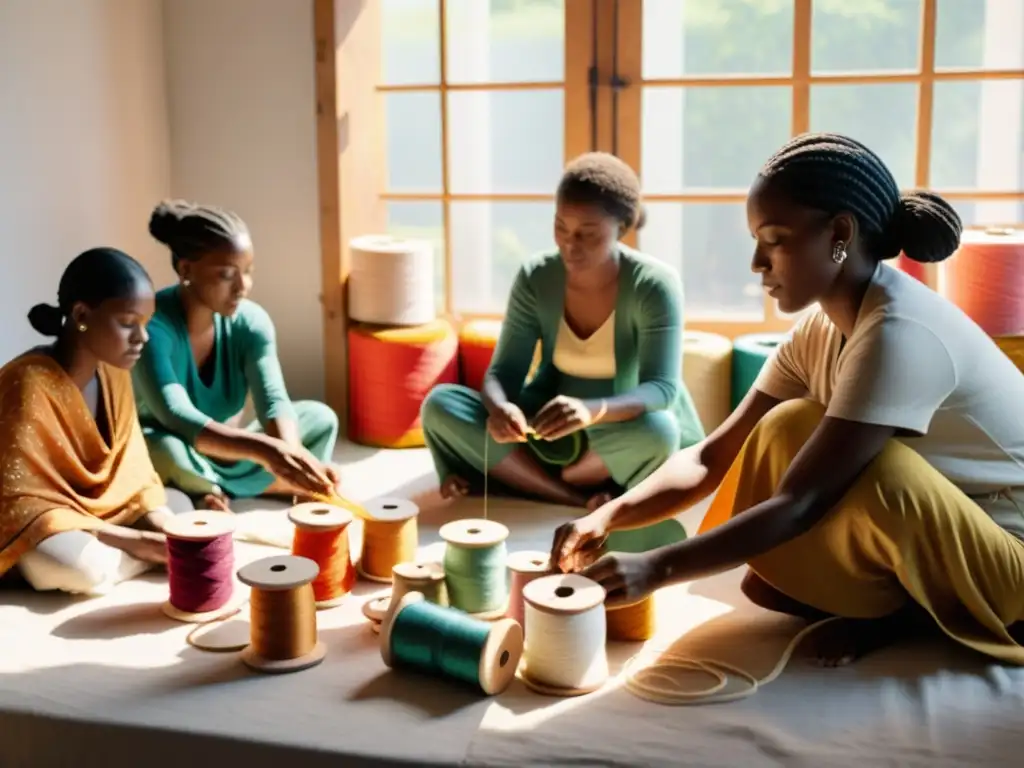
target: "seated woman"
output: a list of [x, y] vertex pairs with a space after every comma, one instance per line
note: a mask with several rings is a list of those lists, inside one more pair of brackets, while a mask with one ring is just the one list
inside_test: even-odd
[[[682, 382], [682, 292], [677, 274], [663, 264], [618, 242], [632, 228], [642, 226], [640, 186], [636, 174], [618, 158], [600, 152], [583, 155], [569, 165], [558, 187], [554, 232], [558, 249], [526, 261], [514, 280], [500, 337], [481, 394], [462, 386], [442, 385], [431, 392], [422, 408], [423, 429], [446, 497], [466, 494], [485, 472], [504, 487], [559, 504], [597, 507], [618, 489], [635, 487], [677, 450], [701, 440], [704, 433], [690, 397]], [[672, 521], [645, 536], [622, 537], [617, 548], [639, 550], [682, 534], [681, 526]], [[541, 344], [541, 360], [534, 379], [525, 383], [538, 340]]]
[[[1024, 665], [1024, 650], [1010, 630], [1024, 615], [1024, 376], [983, 331], [955, 306], [910, 276], [882, 263], [902, 252], [917, 262], [938, 262], [955, 252], [962, 226], [952, 207], [932, 193], [902, 195], [883, 161], [858, 142], [839, 135], [806, 134], [791, 141], [769, 160], [751, 188], [747, 205], [749, 229], [756, 241], [752, 267], [783, 311], [792, 313], [818, 303], [765, 365], [752, 391], [728, 420], [704, 441], [679, 453], [632, 491], [556, 532], [552, 555], [564, 569], [577, 569], [606, 586], [610, 602], [631, 601], [662, 585], [698, 579], [748, 563], [743, 592], [761, 606], [807, 618], [842, 617], [816, 633], [819, 656], [828, 665], [847, 662], [908, 630], [936, 626], [958, 642], [1001, 661]], [[605, 534], [678, 514], [718, 489], [697, 537], [641, 556], [609, 555], [588, 565]]]
[[154, 290], [143, 266], [122, 252], [104, 247], [82, 252], [66, 269], [59, 284], [58, 307], [41, 304], [30, 310], [29, 321], [40, 334], [56, 337], [56, 343], [29, 351], [0, 368], [0, 534], [0, 575], [12, 573], [15, 566], [34, 589], [97, 594], [166, 560], [166, 544], [161, 529], [169, 514], [165, 493], [149, 457], [139, 425], [129, 371], [137, 361], [147, 338], [144, 328], [154, 310]]
[[[149, 223], [150, 234], [169, 247], [179, 284], [161, 290], [156, 296], [156, 312], [148, 327], [150, 341], [134, 374], [139, 413], [152, 459], [163, 482], [203, 501], [205, 506], [227, 510], [230, 499], [274, 495], [313, 496], [331, 494], [340, 480], [330, 462], [339, 430], [337, 415], [319, 402], [290, 402], [277, 355], [274, 324], [264, 309], [246, 298], [252, 288], [253, 250], [248, 228], [235, 213], [174, 200], [156, 206]], [[250, 394], [258, 421], [241, 425], [241, 415]]]

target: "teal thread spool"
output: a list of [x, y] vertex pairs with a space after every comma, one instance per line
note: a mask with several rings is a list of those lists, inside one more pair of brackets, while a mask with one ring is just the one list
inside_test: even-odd
[[509, 534], [508, 527], [496, 522], [480, 519], [451, 521], [440, 528], [439, 534], [446, 544], [443, 566], [450, 606], [480, 618], [497, 618], [504, 614], [508, 600], [508, 588], [506, 568], [507, 556], [506, 540]]
[[783, 334], [769, 334], [752, 334], [737, 337], [733, 343], [731, 382], [731, 406], [734, 411], [754, 383], [764, 364], [774, 351], [787, 337]]
[[472, 617], [456, 609], [443, 607], [426, 601], [421, 592], [410, 592], [404, 595], [382, 625], [380, 636], [381, 658], [390, 669], [408, 669], [434, 677], [452, 680], [475, 687], [488, 696], [500, 693], [507, 688], [516, 673], [523, 651], [523, 630], [519, 624], [509, 618], [490, 623]]

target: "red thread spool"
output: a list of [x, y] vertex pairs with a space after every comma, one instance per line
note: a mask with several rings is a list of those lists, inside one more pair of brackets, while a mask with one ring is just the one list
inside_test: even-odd
[[465, 323], [459, 331], [459, 353], [461, 380], [464, 385], [478, 391], [482, 389], [484, 377], [491, 362], [501, 332], [502, 322], [494, 320], [472, 320]]
[[348, 333], [349, 373], [349, 438], [356, 443], [383, 448], [421, 447], [425, 444], [420, 417], [420, 409], [427, 394], [438, 384], [458, 382], [458, 338], [452, 325], [443, 319], [425, 325], [407, 328], [386, 328], [356, 325], [350, 327]]
[[357, 575], [350, 556], [349, 527], [353, 519], [352, 513], [340, 508], [320, 503], [309, 503], [295, 506], [289, 513], [289, 519], [296, 525], [291, 553], [295, 556], [308, 558], [317, 564], [319, 572], [311, 582], [317, 609], [330, 608], [340, 604], [353, 588]]
[[177, 515], [169, 520], [164, 531], [167, 539], [169, 599], [163, 606], [163, 612], [169, 617], [180, 621], [201, 623], [224, 617], [238, 611], [244, 599], [240, 599], [235, 588], [234, 573], [234, 549], [233, 534], [235, 527], [231, 514], [197, 511]]
[[1024, 331], [1024, 232], [1018, 230], [993, 229], [982, 232], [970, 231], [963, 233], [960, 247], [944, 266], [944, 284], [946, 297], [960, 308], [987, 333], [992, 336], [1014, 335]]

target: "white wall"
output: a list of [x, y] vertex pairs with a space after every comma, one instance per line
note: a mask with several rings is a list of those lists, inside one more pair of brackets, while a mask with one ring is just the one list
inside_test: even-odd
[[288, 388], [294, 398], [323, 397], [322, 316], [320, 294], [319, 207], [316, 159], [315, 56], [311, 0], [167, 0], [164, 5], [164, 25], [171, 133], [173, 196], [235, 209], [252, 229], [256, 256], [254, 298], [268, 310], [275, 321]]
[[39, 301], [55, 302], [59, 276], [68, 262], [84, 249], [100, 245], [119, 247], [150, 266], [163, 265], [163, 255], [146, 231], [149, 208], [170, 190], [170, 165], [160, 0], [1, 0], [0, 5], [0, 307], [0, 363], [43, 340], [27, 325], [26, 310]]

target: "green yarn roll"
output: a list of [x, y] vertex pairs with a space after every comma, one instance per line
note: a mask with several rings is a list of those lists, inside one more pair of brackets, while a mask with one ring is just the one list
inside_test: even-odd
[[764, 364], [777, 346], [786, 338], [786, 334], [751, 334], [735, 338], [733, 345], [731, 381], [731, 409], [735, 409], [743, 399], [754, 383]]
[[506, 565], [508, 554], [505, 540], [496, 545], [485, 547], [462, 547], [448, 543], [445, 549], [444, 568], [449, 600], [452, 606], [471, 614], [484, 613], [505, 608], [508, 596]]

